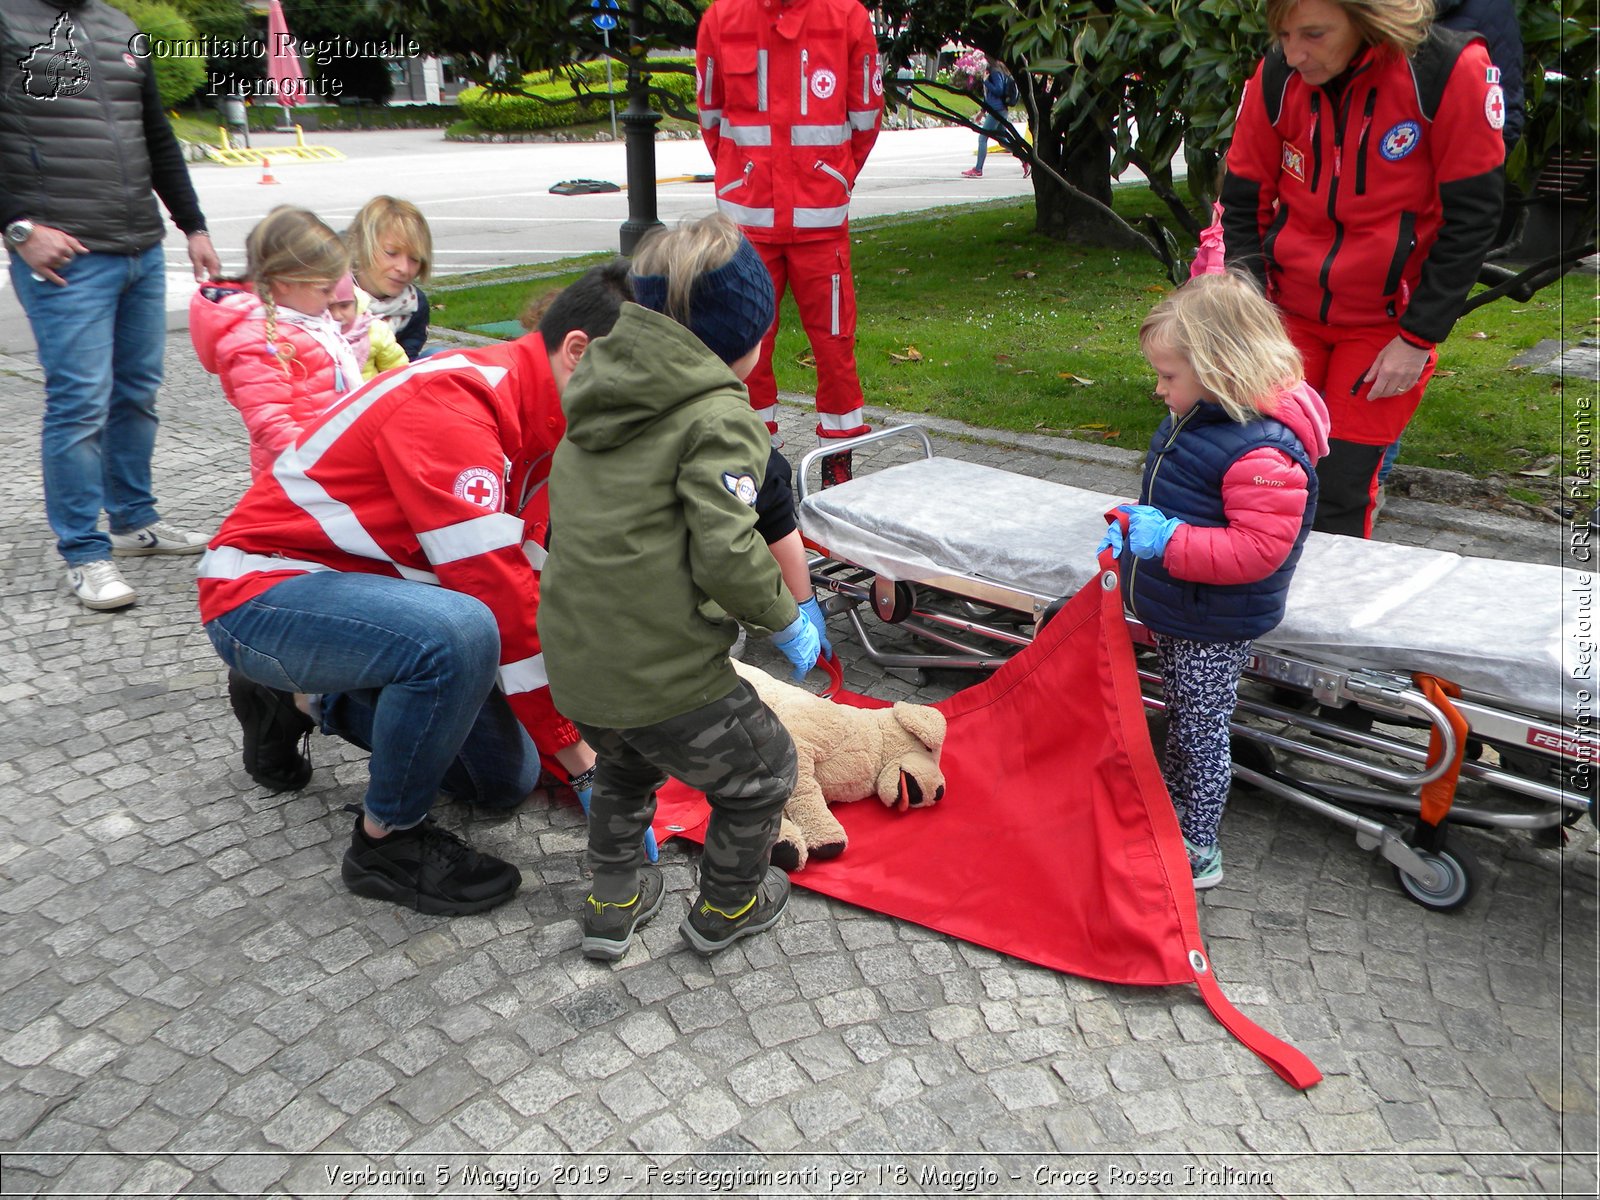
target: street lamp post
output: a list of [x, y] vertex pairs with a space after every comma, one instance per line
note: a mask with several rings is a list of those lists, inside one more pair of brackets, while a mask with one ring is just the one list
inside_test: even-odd
[[661, 117], [649, 107], [643, 63], [641, 18], [636, 13], [629, 18], [630, 34], [630, 53], [627, 80], [629, 102], [620, 119], [624, 130], [629, 216], [620, 229], [620, 252], [629, 257], [645, 234], [661, 225], [657, 212], [655, 151], [655, 128]]

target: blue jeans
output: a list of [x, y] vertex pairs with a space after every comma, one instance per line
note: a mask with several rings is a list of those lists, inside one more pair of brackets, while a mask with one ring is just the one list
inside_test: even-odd
[[292, 577], [205, 625], [213, 645], [229, 667], [255, 682], [283, 691], [322, 695], [322, 730], [371, 751], [365, 813], [386, 830], [409, 828], [424, 820], [441, 788], [461, 799], [498, 808], [518, 804], [539, 781], [539, 753], [495, 685], [500, 649], [499, 632], [489, 608], [475, 598], [437, 586], [364, 574], [327, 571]]
[[1001, 125], [1000, 118], [993, 113], [986, 110], [980, 122], [979, 146], [975, 169], [982, 171], [986, 160], [989, 134], [999, 131]]
[[10, 254], [10, 277], [31, 324], [45, 378], [46, 400], [42, 431], [42, 458], [46, 513], [61, 555], [72, 566], [111, 557], [111, 541], [97, 526], [101, 510], [108, 512], [111, 531], [123, 534], [159, 520], [151, 480], [151, 463], [157, 426], [156, 395], [161, 382], [166, 320], [164, 254], [159, 244], [138, 255], [84, 253], [57, 271], [68, 281], [65, 287], [37, 279], [18, 255]]

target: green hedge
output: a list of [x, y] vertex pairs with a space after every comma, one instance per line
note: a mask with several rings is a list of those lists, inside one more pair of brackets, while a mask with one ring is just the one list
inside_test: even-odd
[[[604, 60], [579, 64], [575, 70], [587, 94], [578, 97], [566, 72], [535, 72], [523, 77], [521, 94], [494, 94], [476, 86], [463, 90], [458, 98], [461, 114], [481, 128], [494, 132], [519, 132], [562, 127], [605, 118], [609, 110]], [[650, 59], [652, 65], [672, 64], [689, 66], [690, 74], [661, 71], [651, 74], [650, 85], [673, 95], [692, 112], [695, 100], [692, 57]], [[612, 65], [613, 93], [619, 104], [625, 101], [625, 69], [614, 61]], [[652, 107], [662, 112], [659, 101], [652, 97]]]
[[[301, 120], [306, 126], [306, 132], [331, 130], [443, 128], [460, 121], [463, 112], [454, 104], [387, 105], [364, 103], [363, 104], [299, 106], [292, 111], [297, 115], [291, 120]], [[251, 130], [267, 131], [276, 128], [282, 120], [282, 109], [268, 100], [258, 100], [247, 110]]]

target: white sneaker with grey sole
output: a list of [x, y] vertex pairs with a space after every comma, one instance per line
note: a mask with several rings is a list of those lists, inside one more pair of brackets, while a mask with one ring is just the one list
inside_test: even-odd
[[67, 574], [69, 584], [74, 594], [86, 608], [99, 611], [117, 609], [133, 604], [137, 598], [135, 591], [123, 578], [115, 564], [110, 559], [102, 559], [69, 568]]
[[176, 528], [164, 522], [159, 521], [140, 529], [127, 532], [110, 534], [113, 554], [121, 556], [172, 555], [188, 555], [197, 554], [204, 550], [208, 540], [208, 536]]

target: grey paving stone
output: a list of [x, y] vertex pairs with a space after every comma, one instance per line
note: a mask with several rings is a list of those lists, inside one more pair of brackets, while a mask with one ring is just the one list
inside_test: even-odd
[[[779, 928], [708, 961], [683, 950], [672, 919], [653, 923], [617, 969], [581, 960], [573, 916], [584, 887], [580, 820], [568, 802], [532, 801], [508, 822], [480, 823], [445, 805], [439, 815], [522, 866], [528, 883], [512, 904], [453, 922], [351, 898], [336, 878], [349, 818], [337, 810], [365, 788], [365, 755], [316, 736], [312, 787], [277, 797], [246, 786], [221, 666], [194, 621], [192, 562], [130, 561], [142, 604], [123, 613], [90, 615], [69, 604], [37, 499], [37, 382], [0, 388], [0, 436], [13, 451], [0, 486], [0, 514], [12, 531], [0, 624], [0, 792], [28, 785], [28, 804], [0, 811], [0, 1139], [7, 1141], [6, 1190], [147, 1194], [328, 1190], [299, 1150], [351, 1151], [392, 1167], [400, 1151], [471, 1156], [614, 1152], [633, 1165], [719, 1151], [738, 1163], [798, 1150], [903, 1156], [922, 1151], [977, 1165], [1010, 1154], [1298, 1155], [1276, 1168], [1276, 1191], [1400, 1195], [1594, 1189], [1590, 1160], [1528, 1160], [1530, 1147], [1595, 1148], [1594, 978], [1597, 861], [1586, 825], [1565, 853], [1510, 831], [1460, 833], [1483, 865], [1477, 898], [1447, 918], [1399, 898], [1387, 871], [1315, 817], [1242, 793], [1229, 804], [1230, 882], [1204, 898], [1199, 917], [1219, 980], [1246, 1013], [1310, 1053], [1327, 1078], [1299, 1096], [1231, 1039], [1189, 988], [1148, 991], [1057, 975], [883, 916], [800, 892]], [[156, 465], [164, 506], [178, 519], [211, 529], [246, 482], [237, 418], [197, 368], [181, 331], [171, 342]], [[943, 426], [940, 450], [1021, 472], [1120, 492], [1133, 487], [1139, 455]], [[1509, 556], [1555, 530], [1487, 523], [1398, 499], [1379, 534]], [[838, 628], [849, 683], [887, 698], [941, 699], [960, 683], [874, 667]], [[670, 844], [664, 857], [674, 904], [693, 892], [693, 852]], [[809, 444], [809, 413], [787, 404], [780, 415], [795, 451]]]

